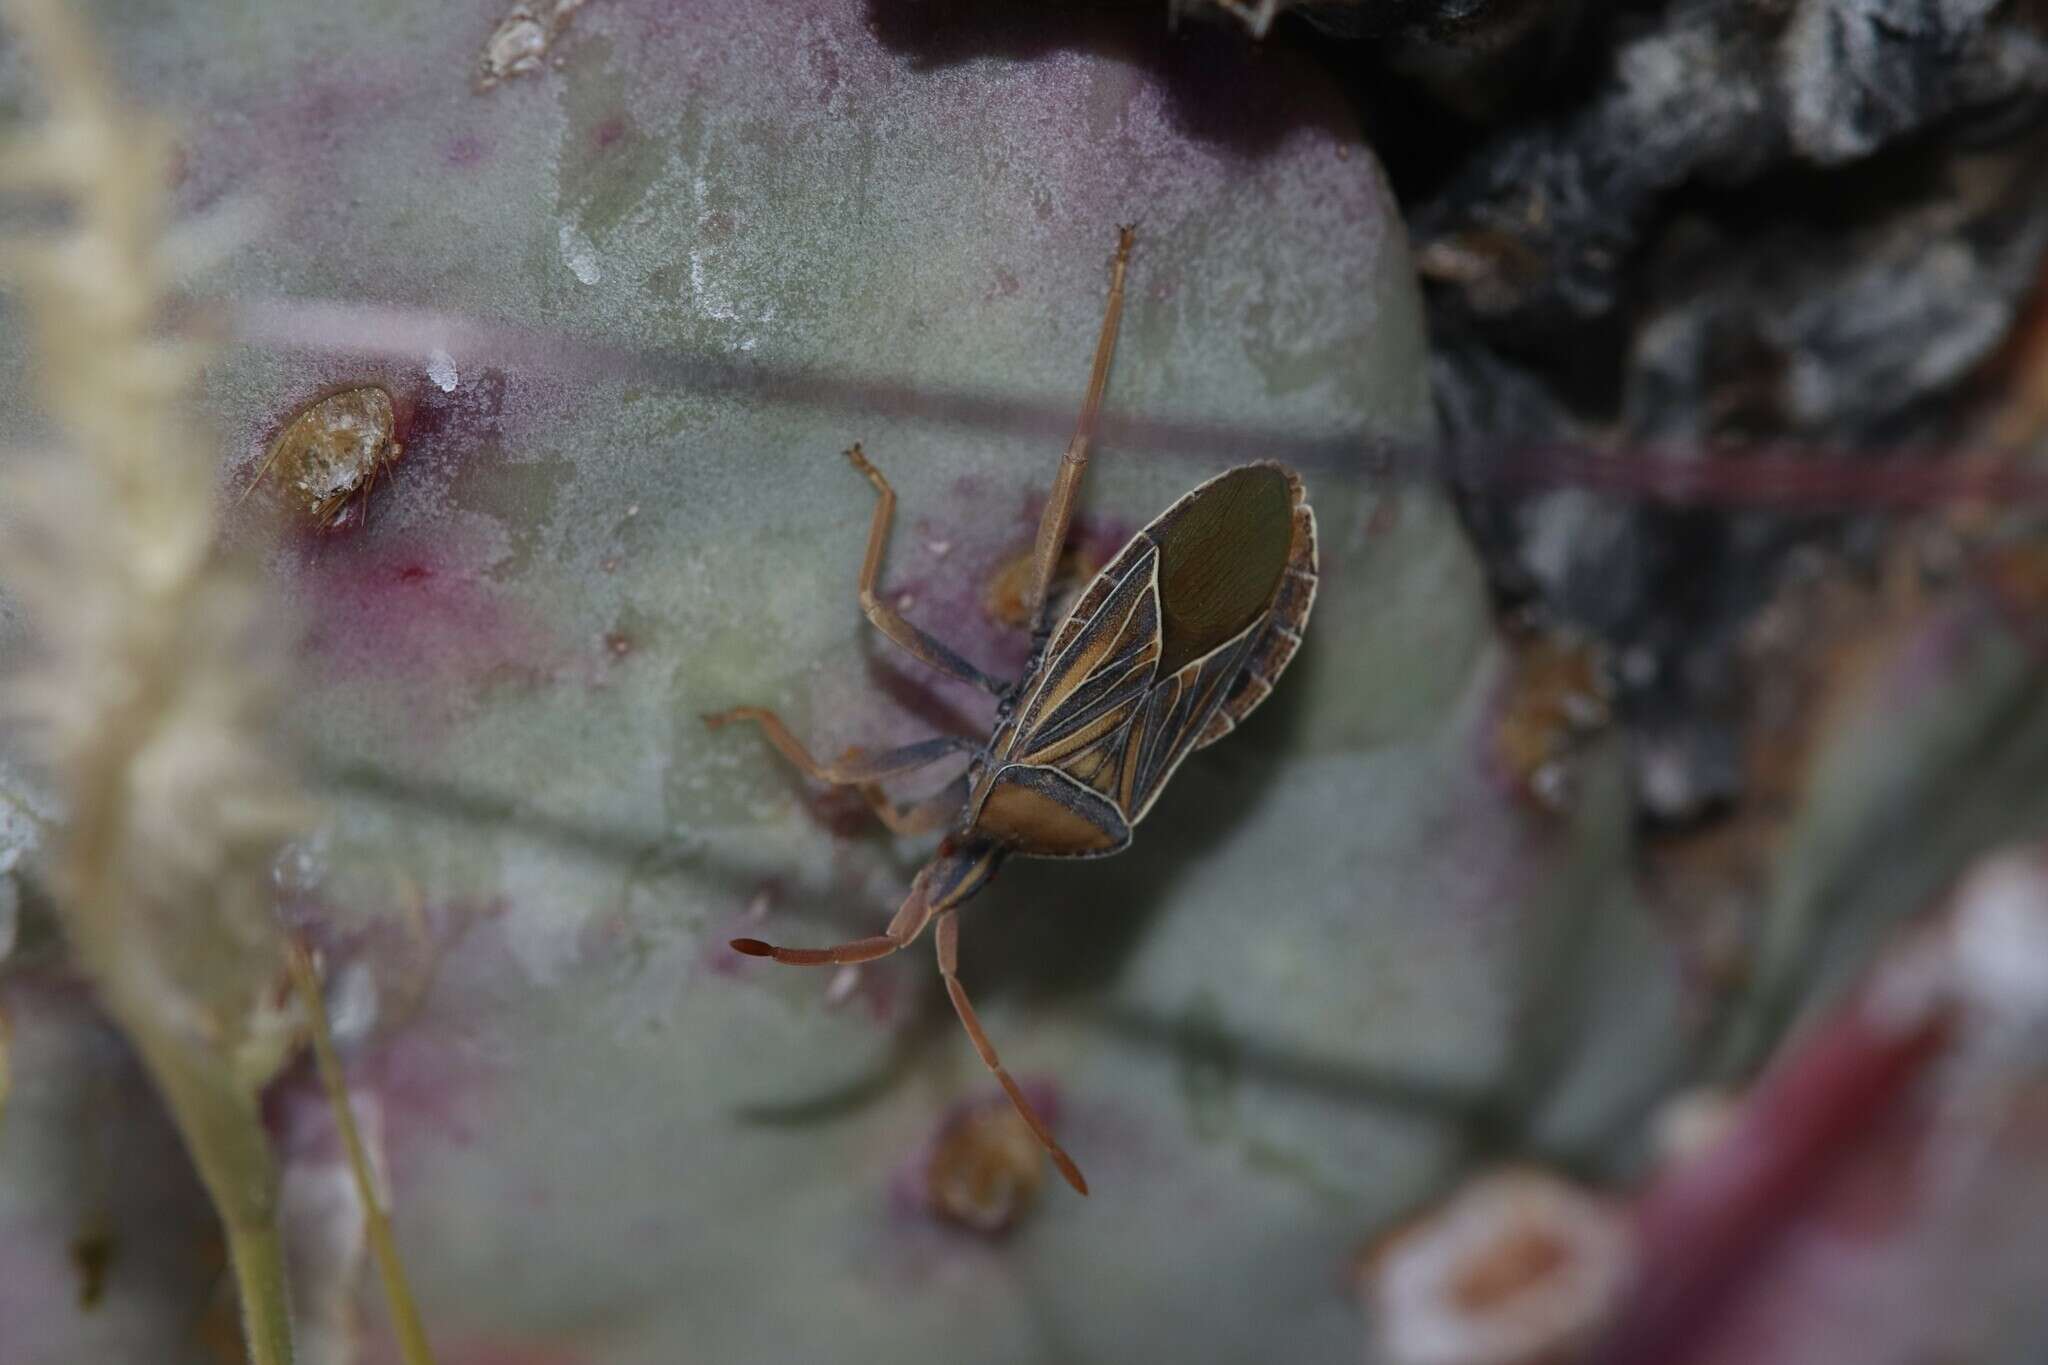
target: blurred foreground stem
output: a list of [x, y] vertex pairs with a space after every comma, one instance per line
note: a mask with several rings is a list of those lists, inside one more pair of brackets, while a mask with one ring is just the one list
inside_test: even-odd
[[331, 1037], [321, 988], [310, 955], [302, 943], [292, 942], [287, 953], [294, 986], [309, 1021], [319, 1073], [340, 1131], [364, 1214], [368, 1240], [379, 1272], [404, 1365], [433, 1365], [433, 1354], [409, 1289], [383, 1198], [356, 1125], [344, 1075]]
[[48, 95], [48, 116], [8, 146], [0, 176], [9, 188], [64, 201], [63, 227], [0, 241], [0, 262], [18, 285], [35, 333], [39, 396], [66, 436], [66, 449], [19, 469], [1, 565], [45, 646], [42, 666], [7, 678], [7, 705], [27, 720], [63, 790], [68, 816], [57, 843], [53, 883], [71, 951], [159, 1089], [222, 1223], [237, 1282], [248, 1350], [254, 1365], [288, 1365], [293, 1355], [288, 1283], [277, 1224], [277, 1176], [259, 1111], [259, 1091], [281, 1065], [289, 1035], [276, 998], [283, 953], [267, 873], [278, 846], [303, 818], [296, 788], [271, 758], [267, 725], [284, 658], [254, 564], [220, 552], [213, 517], [213, 449], [187, 429], [180, 412], [204, 358], [196, 347], [162, 339], [160, 321], [177, 267], [164, 242], [170, 143], [162, 131], [127, 113], [73, 6], [56, 0], [4, 0]]

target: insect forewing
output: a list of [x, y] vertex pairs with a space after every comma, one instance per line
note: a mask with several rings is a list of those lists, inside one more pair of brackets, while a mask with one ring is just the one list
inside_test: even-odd
[[[975, 822], [1019, 852], [1047, 856], [1095, 856], [1121, 847], [1187, 752], [1224, 734], [1263, 699], [1298, 642], [1314, 587], [1314, 527], [1298, 479], [1274, 464], [1240, 466], [1198, 487], [1142, 530], [1093, 581], [1054, 633], [1015, 717], [992, 741], [988, 771], [974, 800]], [[1011, 818], [1057, 795], [1063, 808], [1099, 827], [1044, 821]], [[1098, 808], [1079, 798], [1084, 793], [1107, 804]]]

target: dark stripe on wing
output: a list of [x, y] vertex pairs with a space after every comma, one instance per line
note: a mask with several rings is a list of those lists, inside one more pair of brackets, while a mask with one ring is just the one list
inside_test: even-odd
[[1152, 680], [1160, 647], [1156, 549], [1148, 548], [1131, 562], [1089, 620], [1074, 630], [1062, 630], [1058, 650], [1051, 655], [1042, 684], [1027, 701], [1003, 754], [1028, 763], [1046, 763], [1121, 722], [1122, 712], [1137, 704]]

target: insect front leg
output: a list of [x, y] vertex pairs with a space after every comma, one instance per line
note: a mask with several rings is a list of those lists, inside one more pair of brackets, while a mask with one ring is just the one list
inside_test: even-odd
[[275, 443], [256, 473], [244, 489], [234, 505], [238, 507], [254, 492], [278, 461], [284, 450], [283, 442]]
[[791, 764], [816, 781], [835, 786], [866, 786], [890, 777], [925, 767], [950, 755], [978, 749], [978, 742], [959, 736], [942, 736], [871, 754], [854, 753], [834, 763], [819, 763], [771, 709], [744, 706], [702, 716], [707, 728], [714, 730], [741, 720], [757, 723], [766, 738]]
[[370, 501], [384, 466], [381, 460], [373, 464], [358, 497], [358, 503], [360, 510], [357, 526], [358, 530], [367, 531]]
[[867, 458], [858, 442], [843, 453], [856, 470], [865, 475], [878, 493], [859, 582], [859, 599], [864, 615], [878, 631], [926, 665], [957, 680], [973, 683], [1000, 697], [1006, 685], [989, 677], [938, 639], [907, 621], [881, 598], [877, 586], [895, 509], [895, 495], [889, 482]]
[[947, 828], [960, 814], [969, 794], [969, 784], [964, 774], [938, 793], [908, 805], [896, 805], [876, 784], [863, 784], [859, 789], [862, 796], [883, 824], [897, 835], [914, 835], [932, 833]]
[[1003, 1066], [985, 1033], [957, 974], [958, 924], [955, 912], [949, 910], [939, 916], [935, 938], [940, 971], [951, 1001], [982, 1062], [996, 1077], [1013, 1105], [1071, 1187], [1084, 1197], [1088, 1192], [1087, 1184], [1077, 1166], [1052, 1137], [1047, 1127], [1034, 1111], [1019, 1086]]
[[1086, 465], [1116, 346], [1125, 291], [1125, 277], [1134, 234], [1132, 227], [1120, 227], [1109, 293], [1084, 402], [1076, 429], [1063, 456], [1044, 510], [1034, 544], [1031, 585], [1024, 599], [1027, 621], [1034, 634], [1043, 628], [1046, 603], [1062, 554]]

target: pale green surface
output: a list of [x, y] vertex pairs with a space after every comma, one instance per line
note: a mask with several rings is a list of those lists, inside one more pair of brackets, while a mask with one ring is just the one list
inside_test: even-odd
[[[1152, 74], [1083, 49], [919, 69], [873, 44], [856, 5], [719, 6], [595, 0], [576, 18], [557, 69], [475, 96], [470, 66], [494, 17], [482, 6], [106, 5], [131, 86], [188, 119], [188, 207], [242, 201], [263, 216], [209, 287], [230, 301], [280, 297], [421, 309], [625, 347], [653, 366], [621, 378], [564, 343], [560, 368], [499, 376], [454, 343], [455, 393], [429, 385], [425, 360], [231, 350], [204, 395], [237, 488], [280, 420], [322, 385], [377, 379], [430, 414], [364, 534], [278, 551], [274, 574], [313, 632], [291, 714], [330, 817], [280, 871], [290, 909], [321, 927], [334, 971], [367, 963], [386, 1013], [352, 1055], [391, 1162], [399, 1238], [444, 1360], [545, 1347], [548, 1360], [1352, 1360], [1361, 1328], [1341, 1286], [1347, 1256], [1513, 1122], [1497, 1101], [1563, 1096], [1545, 1131], [1563, 1144], [1596, 1130], [1668, 1060], [1674, 992], [1667, 956], [1632, 915], [1613, 753], [1596, 758], [1575, 817], [1536, 815], [1487, 766], [1500, 671], [1477, 567], [1435, 493], [1366, 488], [1326, 461], [1305, 470], [1321, 521], [1326, 577], [1307, 646], [1265, 714], [1185, 768], [1127, 856], [1092, 866], [1014, 865], [965, 918], [964, 971], [1013, 1070], [1058, 1087], [1061, 1132], [1098, 1191], [1085, 1203], [1054, 1184], [1013, 1239], [992, 1244], [939, 1227], [908, 1198], [908, 1164], [953, 1102], [991, 1090], [937, 991], [928, 947], [870, 969], [851, 1002], [827, 1005], [827, 975], [735, 961], [717, 944], [742, 928], [799, 943], [873, 931], [905, 889], [916, 859], [868, 827], [836, 838], [755, 735], [703, 732], [697, 713], [745, 701], [777, 704], [820, 751], [911, 738], [920, 724], [875, 685], [898, 662], [861, 625], [852, 591], [871, 498], [835, 452], [858, 437], [903, 494], [890, 580], [918, 618], [992, 666], [1018, 661], [977, 608], [990, 566], [1023, 548], [1084, 380], [1116, 222], [1140, 222], [1128, 315], [1087, 511], [1127, 531], [1219, 465], [1309, 438], [1417, 442], [1429, 433], [1418, 304], [1386, 191], [1312, 73], [1285, 65], [1201, 96], [1302, 115], [1303, 127], [1243, 155], [1188, 133]], [[28, 1026], [16, 1072], [33, 1071], [0, 1137], [0, 1359], [182, 1359], [203, 1287], [163, 1249], [197, 1247], [206, 1227], [191, 1197], [121, 1207], [122, 1259], [101, 1308], [80, 1317], [66, 1296], [66, 1211], [83, 1207], [85, 1176], [56, 1159], [82, 1125], [78, 1052], [110, 1043], [24, 983], [0, 997]], [[1598, 998], [1631, 1021], [1631, 1043], [1572, 1073], [1580, 978], [1559, 966], [1587, 934], [1618, 945]], [[1117, 426], [1130, 416], [1242, 428], [1247, 446], [1191, 458]], [[704, 359], [776, 379], [768, 395], [661, 380]], [[403, 927], [415, 907], [443, 951], [419, 1012], [397, 1007], [423, 958]], [[122, 1168], [177, 1169], [149, 1125], [113, 1133]], [[957, 395], [994, 400], [988, 421], [922, 416]], [[317, 1104], [303, 1076], [279, 1097], [288, 1114]], [[766, 924], [740, 917], [772, 880]], [[789, 376], [841, 386], [808, 402]], [[941, 689], [972, 721], [987, 702]]]

